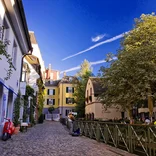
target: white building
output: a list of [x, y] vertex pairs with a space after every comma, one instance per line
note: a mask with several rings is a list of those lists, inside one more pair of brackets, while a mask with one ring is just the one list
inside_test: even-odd
[[[24, 62], [25, 66], [23, 66], [22, 79], [22, 81], [26, 81], [27, 85], [31, 86], [34, 90], [36, 94], [35, 95], [39, 94], [38, 93], [38, 89], [37, 82], [38, 79], [44, 80], [45, 70], [44, 62], [42, 56], [37, 42], [36, 39], [35, 35], [33, 31], [30, 31], [29, 33], [31, 42], [33, 49], [31, 55], [26, 55], [24, 58]], [[36, 104], [35, 109], [36, 115], [34, 116], [37, 121], [38, 115], [38, 108], [37, 110], [38, 104], [36, 100]], [[21, 109], [20, 118], [22, 118], [23, 111], [22, 107]], [[29, 119], [26, 121], [29, 122]], [[29, 106], [27, 107], [30, 107], [30, 103]]]
[[37, 42], [37, 38], [36, 40], [35, 33], [33, 31], [29, 31], [31, 42], [33, 49], [32, 55], [36, 56], [38, 59], [40, 64], [41, 70], [42, 79], [44, 80], [45, 78], [45, 67], [43, 59], [41, 53], [38, 43]]
[[6, 77], [6, 71], [8, 68], [8, 64], [6, 58], [1, 56], [2, 60], [0, 60], [0, 123], [1, 129], [2, 129], [4, 122], [4, 118], [6, 117], [12, 119], [13, 115], [13, 103], [20, 88], [20, 81], [22, 68], [22, 57], [27, 54], [30, 53], [32, 49], [28, 30], [22, 3], [21, 0], [0, 0], [0, 26], [4, 26], [3, 39], [0, 40], [6, 39], [10, 41], [10, 45], [8, 45], [6, 51], [7, 49], [8, 54], [10, 54], [12, 58], [14, 67], [13, 72], [10, 79], [6, 81], [5, 82], [4, 77]]

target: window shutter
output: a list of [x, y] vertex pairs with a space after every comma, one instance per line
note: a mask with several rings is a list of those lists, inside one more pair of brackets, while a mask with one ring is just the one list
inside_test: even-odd
[[49, 88], [47, 91], [47, 95], [49, 95]]
[[74, 93], [74, 86], [72, 89], [72, 93]]
[[53, 89], [53, 95], [55, 95], [55, 89]]
[[55, 99], [53, 99], [53, 105], [55, 105]]
[[68, 98], [66, 98], [66, 104], [68, 104]]
[[75, 102], [73, 97], [72, 100], [72, 104], [76, 103]]
[[68, 93], [68, 87], [66, 87], [66, 93]]
[[49, 105], [49, 99], [47, 99], [47, 105]]

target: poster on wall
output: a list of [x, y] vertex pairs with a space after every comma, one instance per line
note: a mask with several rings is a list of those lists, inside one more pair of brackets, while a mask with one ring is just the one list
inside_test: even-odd
[[5, 113], [6, 101], [6, 94], [3, 94], [3, 98], [2, 107], [2, 115], [1, 122], [4, 122]]

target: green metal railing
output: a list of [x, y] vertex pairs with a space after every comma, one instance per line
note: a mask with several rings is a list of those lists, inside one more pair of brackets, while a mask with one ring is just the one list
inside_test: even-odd
[[117, 147], [115, 148], [120, 148], [126, 150], [131, 153], [135, 153], [139, 155], [146, 156], [156, 156], [156, 127], [147, 125], [133, 125], [127, 124], [111, 123], [95, 121], [76, 121], [81, 132], [81, 135], [83, 135], [92, 139], [96, 139], [98, 141], [103, 142], [110, 145]]

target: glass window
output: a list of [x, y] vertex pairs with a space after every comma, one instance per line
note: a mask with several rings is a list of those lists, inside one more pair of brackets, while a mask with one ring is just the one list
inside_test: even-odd
[[47, 100], [48, 104], [49, 105], [55, 105], [55, 99], [49, 99]]
[[48, 95], [55, 95], [55, 89], [48, 89]]
[[74, 98], [66, 98], [66, 104], [74, 104]]
[[72, 87], [66, 87], [66, 93], [74, 93], [74, 88]]

